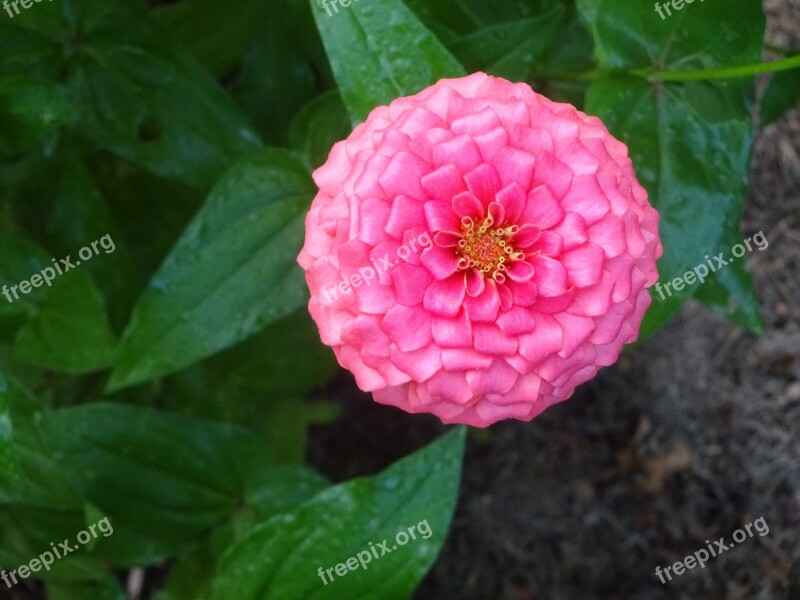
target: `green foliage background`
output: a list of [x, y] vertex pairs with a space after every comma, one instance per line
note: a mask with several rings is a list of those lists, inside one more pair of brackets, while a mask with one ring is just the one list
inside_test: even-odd
[[[330, 147], [375, 107], [449, 77], [479, 70], [532, 84], [538, 91], [598, 115], [629, 148], [640, 178], [662, 216], [663, 259], [658, 263], [663, 283], [738, 242], [753, 134], [754, 73], [759, 71], [765, 20], [759, 1], [696, 2], [664, 21], [646, 4], [632, 0], [503, 0], [358, 0], [330, 15], [314, 0], [187, 0], [150, 6], [139, 0], [53, 0], [0, 19], [0, 285], [14, 285], [107, 234], [117, 247], [11, 304], [0, 297], [0, 566], [12, 570], [107, 515], [116, 531], [36, 574], [52, 599], [124, 599], [118, 575], [131, 567], [169, 564], [167, 583], [158, 600], [206, 599], [405, 598], [430, 568], [447, 533], [457, 494], [465, 431], [456, 430], [376, 476], [334, 486], [303, 464], [307, 425], [335, 418], [336, 410], [318, 392], [336, 369], [330, 352], [322, 346], [305, 309], [307, 290], [295, 259], [302, 243], [303, 219], [315, 190], [309, 173], [324, 161]], [[691, 296], [756, 333], [761, 326], [752, 282], [741, 260], [649, 309], [643, 335], [663, 325]], [[318, 580], [316, 568], [333, 566], [366, 546], [426, 518], [435, 534], [326, 587]], [[797, 69], [777, 74], [764, 102], [764, 121], [772, 120], [798, 100]], [[773, 70], [800, 66], [790, 57]]]

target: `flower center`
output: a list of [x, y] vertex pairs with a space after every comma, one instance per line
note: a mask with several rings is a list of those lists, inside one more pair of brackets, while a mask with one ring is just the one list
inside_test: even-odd
[[466, 216], [461, 219], [461, 239], [457, 242], [461, 257], [458, 262], [458, 267], [463, 270], [473, 268], [477, 269], [484, 278], [489, 277], [499, 282], [506, 280], [503, 273], [508, 263], [515, 260], [523, 260], [526, 255], [522, 252], [516, 251], [509, 241], [520, 228], [516, 225], [494, 227], [493, 216], [487, 215], [481, 222], [477, 223], [470, 217]]

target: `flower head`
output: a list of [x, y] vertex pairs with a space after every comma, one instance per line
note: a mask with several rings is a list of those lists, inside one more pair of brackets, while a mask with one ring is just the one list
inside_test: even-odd
[[468, 77], [441, 81], [417, 94], [375, 109], [347, 139], [335, 145], [326, 163], [313, 174], [319, 190], [306, 220], [306, 243], [298, 259], [311, 291], [310, 310], [325, 343], [332, 347], [341, 365], [353, 372], [360, 389], [373, 392], [376, 401], [412, 412], [430, 412], [447, 422], [486, 426], [504, 418], [532, 419], [548, 406], [569, 397], [577, 386], [616, 360], [624, 344], [635, 340], [650, 298], [647, 288], [657, 281], [656, 260], [661, 254], [657, 212], [648, 204], [646, 191], [637, 182], [625, 145], [613, 138], [600, 120], [535, 93], [529, 86], [477, 73]]

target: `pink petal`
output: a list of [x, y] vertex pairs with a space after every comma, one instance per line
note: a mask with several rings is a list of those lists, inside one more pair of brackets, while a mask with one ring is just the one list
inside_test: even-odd
[[485, 209], [478, 197], [471, 192], [467, 191], [456, 195], [452, 200], [452, 210], [460, 217], [470, 217], [476, 221], [480, 220], [484, 215]]
[[437, 144], [433, 149], [433, 161], [435, 167], [440, 167], [447, 164], [453, 164], [463, 175], [472, 170], [482, 162], [482, 158], [478, 147], [474, 140], [470, 137], [462, 135], [450, 140]]
[[538, 240], [541, 235], [541, 230], [533, 224], [526, 223], [511, 237], [511, 245], [516, 249], [526, 249], [530, 247]]
[[527, 200], [527, 205], [523, 213], [521, 221], [532, 224], [543, 230], [548, 229], [559, 223], [564, 216], [564, 212], [560, 204], [551, 190], [548, 186], [540, 185], [532, 190], [528, 195]]
[[510, 223], [517, 223], [526, 205], [526, 197], [523, 189], [518, 183], [513, 183], [499, 191], [496, 195], [496, 200], [504, 207], [506, 220]]
[[466, 311], [471, 321], [476, 322], [494, 322], [500, 309], [500, 299], [499, 288], [493, 281], [489, 281], [485, 285], [482, 293], [475, 297], [467, 297], [465, 304]]
[[466, 380], [465, 376], [461, 373], [455, 373], [444, 371], [440, 371], [424, 384], [427, 388], [430, 396], [439, 402], [450, 403], [460, 405], [466, 404], [472, 400], [474, 395]]
[[537, 284], [532, 281], [518, 282], [510, 279], [503, 288], [511, 291], [513, 295], [513, 305], [524, 307], [529, 307], [536, 303], [539, 294]]
[[456, 247], [462, 238], [462, 234], [452, 231], [440, 231], [435, 234], [434, 239], [435, 245], [445, 248], [449, 248]]
[[[425, 291], [432, 282], [433, 278], [430, 274], [427, 269], [406, 263], [397, 266], [391, 273], [391, 278], [394, 286], [397, 302], [407, 306], [414, 306], [422, 304]], [[368, 281], [368, 286], [372, 283]]]
[[563, 242], [561, 236], [551, 231], [543, 231], [533, 248], [534, 251], [540, 252], [546, 256], [557, 256], [562, 252]]
[[502, 205], [496, 202], [490, 202], [488, 209], [488, 215], [492, 218], [492, 222], [494, 226], [498, 226], [502, 225], [505, 221], [505, 211]]
[[512, 143], [515, 147], [519, 147], [535, 156], [545, 153], [552, 154], [554, 148], [552, 138], [546, 129], [538, 128], [518, 128], [512, 131]]
[[476, 350], [485, 354], [502, 355], [512, 355], [517, 352], [518, 344], [516, 337], [508, 336], [495, 325], [481, 324], [476, 324], [473, 326], [474, 342], [474, 346]]
[[434, 281], [427, 289], [424, 296], [423, 304], [426, 309], [435, 315], [450, 317], [456, 316], [464, 301], [465, 295], [465, 285], [463, 276], [459, 274], [446, 279]]
[[384, 191], [379, 182], [380, 177], [390, 160], [390, 157], [382, 154], [372, 154], [366, 161], [359, 177], [353, 185], [353, 194], [364, 198], [384, 197]]
[[611, 296], [614, 286], [614, 282], [609, 279], [600, 282], [594, 285], [577, 289], [575, 293], [575, 297], [569, 308], [569, 313], [592, 317], [603, 315], [609, 310], [612, 304]]
[[[367, 244], [376, 244], [383, 239], [384, 235], [383, 233], [390, 215], [389, 206], [383, 199], [375, 198], [369, 198], [361, 203], [359, 210], [359, 233], [358, 237]], [[419, 215], [422, 215], [421, 206], [418, 205]]]
[[424, 381], [432, 376], [443, 368], [443, 363], [440, 349], [434, 345], [429, 345], [418, 350], [406, 352], [402, 351], [394, 345], [390, 353], [390, 360], [399, 370], [407, 374], [415, 381]]
[[420, 186], [420, 179], [431, 170], [430, 166], [419, 157], [409, 152], [401, 152], [394, 155], [379, 178], [381, 186], [389, 197], [405, 195], [421, 199], [425, 197]]
[[504, 395], [512, 389], [517, 381], [519, 374], [503, 360], [495, 359], [489, 369], [484, 370], [468, 371], [466, 374], [466, 380], [472, 392], [473, 396], [478, 397], [490, 394]]
[[549, 188], [557, 198], [562, 198], [570, 188], [574, 175], [570, 168], [550, 154], [542, 154], [537, 156], [534, 180], [536, 186], [544, 184]]
[[463, 310], [456, 318], [447, 318], [433, 317], [430, 326], [433, 338], [440, 347], [473, 347], [472, 325]]
[[521, 307], [514, 307], [509, 310], [501, 313], [497, 320], [497, 324], [507, 335], [512, 336], [531, 332], [535, 327], [535, 318], [531, 310]]
[[557, 260], [543, 256], [535, 256], [531, 259], [535, 270], [535, 280], [538, 286], [540, 296], [551, 297], [559, 296], [565, 293], [568, 284], [567, 271], [563, 265]]
[[466, 285], [467, 295], [470, 297], [476, 297], [481, 295], [485, 289], [485, 281], [483, 275], [473, 268], [466, 271]]
[[501, 149], [493, 158], [492, 163], [500, 175], [502, 187], [505, 187], [513, 183], [517, 183], [524, 189], [530, 188], [533, 179], [535, 159], [533, 155], [510, 146]]
[[580, 214], [589, 226], [603, 218], [611, 210], [611, 206], [599, 184], [597, 179], [593, 174], [583, 176], [576, 176], [573, 180], [569, 192], [562, 198], [562, 205], [565, 210]]
[[420, 256], [420, 262], [431, 274], [435, 279], [440, 280], [445, 279], [449, 277], [458, 270], [458, 266], [460, 255], [450, 248], [445, 248], [438, 246], [433, 246], [425, 249]]
[[420, 308], [411, 308], [397, 304], [389, 310], [384, 317], [380, 326], [383, 331], [390, 337], [392, 342], [402, 351], [411, 351], [419, 349], [431, 342], [432, 338], [430, 315]]
[[430, 201], [425, 203], [424, 208], [427, 228], [432, 232], [447, 230], [454, 231], [460, 231], [461, 227], [461, 223], [459, 218], [452, 207], [452, 199], [445, 201]]
[[567, 292], [561, 295], [552, 297], [539, 296], [533, 306], [533, 309], [540, 313], [551, 314], [562, 312], [568, 308], [574, 300], [575, 292], [574, 288], [569, 288]]
[[501, 126], [488, 132], [479, 135], [474, 138], [480, 150], [482, 158], [485, 162], [490, 163], [499, 151], [508, 145], [509, 139], [507, 132]]
[[578, 214], [568, 212], [558, 226], [552, 231], [561, 237], [563, 243], [562, 252], [579, 246], [585, 243], [588, 239], [586, 228], [586, 224], [582, 216]]
[[422, 177], [421, 182], [421, 186], [430, 198], [449, 202], [454, 195], [466, 190], [466, 186], [464, 180], [458, 170], [451, 164], [447, 164]]
[[586, 244], [580, 247], [562, 254], [560, 258], [562, 263], [567, 270], [570, 281], [577, 287], [584, 287], [598, 283], [601, 279], [605, 255], [599, 247], [590, 244]]
[[534, 267], [529, 263], [525, 261], [512, 261], [511, 263], [507, 263], [505, 274], [511, 279], [519, 283], [530, 281], [534, 274]]
[[470, 348], [445, 348], [441, 350], [442, 361], [445, 369], [452, 371], [461, 371], [469, 369], [484, 369], [489, 367], [492, 361], [492, 357], [480, 353]]
[[491, 108], [487, 106], [481, 110], [453, 120], [450, 126], [451, 131], [457, 135], [465, 134], [472, 136], [487, 132], [500, 126], [500, 121], [495, 113]]
[[464, 176], [468, 189], [486, 205], [494, 199], [495, 195], [500, 189], [500, 179], [498, 174], [492, 166], [483, 162], [476, 168], [468, 173]]
[[561, 325], [551, 315], [538, 315], [536, 319], [536, 324], [534, 330], [530, 334], [526, 334], [519, 337], [519, 352], [523, 356], [533, 365], [538, 364], [547, 357], [558, 352], [561, 349], [563, 341], [563, 333]]
[[391, 211], [386, 222], [385, 229], [386, 233], [397, 239], [402, 239], [404, 231], [416, 227], [422, 227], [426, 226], [426, 222], [424, 210], [424, 205], [419, 201], [404, 195], [401, 195], [396, 197], [392, 203]]
[[567, 313], [560, 313], [552, 315], [561, 324], [563, 333], [563, 345], [559, 355], [566, 358], [573, 354], [581, 344], [588, 340], [595, 327], [595, 322], [592, 318], [574, 315]]

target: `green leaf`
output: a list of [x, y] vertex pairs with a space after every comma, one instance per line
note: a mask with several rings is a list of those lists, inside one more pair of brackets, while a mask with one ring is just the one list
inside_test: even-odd
[[10, 414], [10, 408], [9, 387], [1, 370], [0, 373], [0, 503], [4, 500], [3, 494], [9, 490], [11, 483], [19, 481], [21, 474], [18, 462], [13, 450], [13, 426]]
[[81, 106], [80, 125], [82, 133], [118, 154], [163, 176], [175, 178], [206, 190], [228, 165], [241, 154], [260, 145], [259, 139], [229, 97], [187, 51], [168, 36], [147, 13], [141, 3], [122, 0], [63, 0], [72, 10], [64, 10], [65, 17], [73, 11], [74, 21], [69, 23], [70, 37], [81, 40], [68, 64], [71, 90], [77, 105]]
[[[662, 83], [621, 76], [593, 81], [587, 93], [587, 111], [601, 117], [614, 135], [627, 144], [640, 181], [650, 193], [650, 199], [661, 215], [661, 237], [665, 251], [659, 265], [661, 287], [705, 261], [704, 256], [729, 251], [731, 240], [742, 239], [738, 230], [745, 194], [752, 140], [749, 103], [753, 95], [753, 82], [729, 81], [693, 81]], [[765, 17], [759, 5], [740, 0], [725, 4], [715, 3], [685, 5], [683, 11], [663, 21], [633, 1], [617, 2], [602, 0], [594, 8], [592, 32], [601, 69], [683, 70], [752, 63], [758, 61]], [[680, 291], [652, 289], [654, 300], [642, 326], [643, 337], [662, 326], [700, 286], [694, 285]], [[719, 277], [728, 294], [733, 293], [742, 313], [753, 326], [757, 312], [743, 260], [724, 268], [730, 272]], [[725, 28], [714, 26], [725, 21]]]
[[40, 248], [31, 242], [4, 229], [0, 229], [0, 255], [3, 259], [0, 263], [0, 318], [0, 339], [11, 340], [19, 328], [35, 310], [37, 295], [21, 294], [18, 289], [15, 296], [13, 287], [41, 270], [49, 261], [47, 254]]
[[72, 584], [55, 583], [48, 585], [47, 590], [49, 600], [127, 600], [128, 596], [121, 588], [119, 583], [111, 573], [107, 573], [104, 577], [89, 581]]
[[[90, 241], [108, 237], [114, 242], [113, 257], [104, 257], [112, 252], [108, 239], [99, 260], [91, 260], [86, 266], [93, 279], [100, 287], [109, 308], [110, 318], [115, 330], [122, 331], [140, 290], [132, 248], [110, 207], [110, 203], [99, 187], [95, 177], [79, 153], [74, 151], [58, 157], [55, 174], [42, 183], [49, 187], [48, 194], [53, 197], [46, 229], [46, 240], [56, 256], [66, 256]], [[152, 244], [153, 235], [151, 230], [147, 240]], [[142, 203], [137, 197], [137, 206], [141, 211]], [[143, 226], [139, 217], [137, 224]]]
[[[16, 334], [15, 349], [18, 358], [33, 364], [67, 372], [82, 373], [109, 366], [112, 358], [113, 342], [104, 305], [86, 272], [73, 251], [70, 259], [76, 268], [60, 276], [53, 263], [62, 264], [43, 249], [27, 240], [4, 230], [0, 235], [0, 254], [4, 257], [0, 270], [0, 336], [10, 340]], [[105, 255], [97, 256], [93, 253], [93, 261], [108, 260]]]
[[15, 341], [15, 356], [18, 360], [44, 368], [68, 373], [79, 374], [92, 372], [111, 366], [114, 357], [115, 341], [110, 328], [103, 299], [85, 272], [71, 272], [65, 274], [46, 290], [35, 315], [19, 332]]
[[478, 31], [462, 38], [448, 46], [470, 72], [482, 70], [490, 74], [514, 81], [525, 81], [554, 42], [563, 12], [561, 5], [555, 5], [549, 10], [540, 16], [499, 24]]
[[205, 205], [192, 222], [153, 279], [138, 303], [121, 343], [109, 388], [114, 390], [173, 372], [244, 339], [270, 323], [294, 311], [305, 302], [307, 292], [296, 258], [302, 244], [304, 218], [313, 193], [313, 184], [304, 166], [294, 156], [283, 150], [268, 149], [246, 157], [228, 172], [212, 191]]
[[354, 0], [347, 8], [337, 5], [339, 13], [334, 13], [329, 4], [328, 15], [319, 0], [309, 0], [344, 102], [354, 122], [363, 121], [374, 107], [387, 104], [398, 97], [416, 93], [445, 77], [456, 77], [464, 75], [464, 69], [431, 32], [423, 26], [401, 0]]
[[774, 74], [763, 96], [761, 112], [761, 125], [766, 126], [779, 118], [786, 112], [797, 106], [800, 101], [800, 68]]
[[266, 25], [264, 17], [271, 4], [244, 0], [185, 0], [156, 8], [155, 16], [170, 30], [174, 37], [190, 49], [201, 64], [217, 77], [225, 75], [241, 58], [258, 27]]
[[590, 0], [591, 29], [595, 43], [595, 51], [600, 65], [610, 70], [621, 70], [651, 67], [655, 70], [680, 70], [705, 69], [759, 62], [766, 18], [761, 5], [747, 0], [731, 0], [725, 3], [699, 2], [684, 4], [683, 8], [662, 20], [651, 4], [644, 9], [638, 0]]
[[[357, 479], [326, 490], [296, 510], [273, 518], [254, 529], [252, 533], [228, 551], [219, 566], [212, 596], [212, 600], [281, 600], [335, 598], [357, 598], [364, 600], [408, 597], [430, 567], [446, 537], [457, 497], [465, 433], [464, 428], [459, 427], [417, 453], [400, 461], [376, 477]], [[389, 554], [364, 560], [366, 568], [359, 568], [324, 584], [316, 570], [334, 567], [361, 552], [364, 557], [385, 540]], [[415, 528], [415, 539], [410, 538], [407, 529], [424, 525], [421, 535]], [[400, 532], [405, 532], [405, 538], [398, 537]]]
[[314, 24], [308, 4], [303, 0], [275, 0], [264, 3], [269, 12], [244, 56], [239, 69], [231, 83], [231, 92], [264, 138], [272, 145], [285, 145], [289, 125], [298, 110], [318, 95], [322, 89], [333, 87], [333, 79], [326, 61], [323, 48]]
[[318, 167], [325, 162], [334, 144], [347, 137], [351, 129], [351, 124], [338, 92], [332, 91], [321, 95], [314, 99], [300, 110], [292, 121], [288, 134], [289, 141], [292, 146], [304, 152], [309, 158], [312, 167]]
[[323, 385], [337, 369], [337, 362], [329, 348], [319, 343], [319, 333], [305, 308], [271, 325], [259, 334], [209, 361], [209, 367], [214, 371], [216, 382], [213, 387], [231, 392], [226, 399], [226, 416], [262, 432], [271, 453], [281, 463], [303, 463], [305, 458], [308, 426], [329, 421], [338, 414], [336, 404], [317, 402], [307, 402], [303, 399], [309, 390]]
[[[165, 558], [229, 519], [236, 509], [246, 506], [247, 497], [259, 498], [269, 464], [265, 451], [252, 434], [237, 427], [181, 417], [158, 411], [101, 403], [42, 413], [38, 419], [38, 431], [62, 470], [87, 499], [113, 522], [122, 524], [133, 533], [146, 538], [155, 552]], [[109, 555], [103, 547], [119, 543], [116, 531], [112, 537], [98, 539], [97, 555]]]
[[6, 19], [0, 25], [0, 156], [17, 156], [34, 150], [44, 137], [54, 132], [71, 117], [72, 107], [65, 87], [58, 82], [58, 67], [60, 50], [57, 43], [33, 32], [22, 30]]

